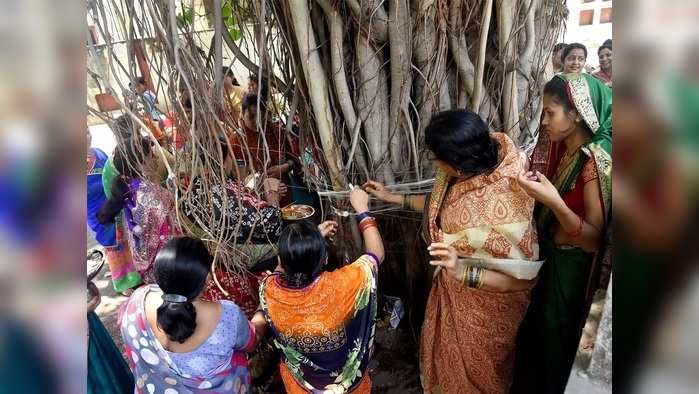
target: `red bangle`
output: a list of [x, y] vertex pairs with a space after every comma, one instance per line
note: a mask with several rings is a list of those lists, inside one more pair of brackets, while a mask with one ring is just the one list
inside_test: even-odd
[[362, 230], [369, 226], [375, 226], [376, 224], [376, 222], [372, 220], [367, 220], [363, 222], [359, 225], [360, 230]]
[[365, 226], [360, 229], [363, 234], [366, 230], [367, 230], [371, 228], [377, 228], [379, 227], [375, 224], [370, 224], [372, 225]]
[[360, 231], [363, 232], [367, 229], [373, 227], [378, 227], [375, 219], [373, 218], [367, 218], [360, 223], [359, 226]]
[[575, 231], [572, 232], [564, 231], [567, 235], [574, 238], [580, 236], [582, 232], [583, 228], [583, 218], [580, 216], [578, 216], [579, 220], [579, 222], [578, 226]]

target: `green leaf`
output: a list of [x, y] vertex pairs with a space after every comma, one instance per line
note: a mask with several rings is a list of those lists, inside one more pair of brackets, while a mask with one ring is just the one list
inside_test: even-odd
[[241, 34], [239, 30], [235, 28], [229, 28], [229, 32], [234, 41], [236, 41], [240, 39], [241, 38]]
[[222, 8], [222, 18], [225, 20], [233, 15], [232, 8], [230, 5], [231, 4], [225, 4]]
[[176, 20], [177, 18], [177, 23], [179, 27], [183, 28], [193, 23], [194, 16], [194, 12], [192, 8], [187, 8], [182, 10], [182, 12], [177, 15]]

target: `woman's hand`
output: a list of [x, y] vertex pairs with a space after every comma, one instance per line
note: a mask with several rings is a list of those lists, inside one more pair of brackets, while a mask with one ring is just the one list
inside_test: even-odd
[[266, 178], [263, 183], [263, 187], [264, 191], [265, 199], [267, 202], [273, 205], [278, 205], [279, 203], [281, 188], [281, 183], [278, 179], [274, 178]]
[[383, 184], [375, 181], [369, 180], [362, 187], [365, 191], [373, 196], [378, 199], [382, 201], [394, 204], [402, 204], [402, 196], [393, 194], [388, 191]]
[[[481, 289], [494, 292], [512, 292], [525, 290], [531, 288], [533, 281], [517, 279], [505, 274], [492, 270], [484, 269], [482, 273], [482, 285]], [[460, 282], [467, 264], [462, 264], [458, 262], [458, 256], [455, 248], [449, 244], [443, 243], [432, 243], [428, 248], [429, 254], [440, 258], [440, 260], [434, 260], [430, 261], [431, 265], [444, 267], [449, 275]]]
[[445, 243], [432, 243], [428, 248], [430, 256], [438, 257], [438, 260], [433, 260], [429, 261], [430, 265], [443, 267], [453, 278], [459, 280], [463, 274], [464, 264], [457, 264], [458, 260], [458, 255], [454, 247]]
[[355, 187], [351, 190], [349, 199], [352, 206], [357, 213], [365, 212], [369, 210], [369, 206], [368, 204], [369, 200], [369, 196], [365, 191], [358, 187]]
[[331, 237], [335, 236], [338, 227], [338, 223], [334, 221], [325, 221], [318, 225], [318, 228], [320, 232], [324, 238]]
[[280, 182], [279, 187], [279, 196], [283, 198], [283, 197], [287, 196], [288, 192], [288, 188], [286, 184], [282, 182]]
[[560, 194], [556, 188], [544, 175], [537, 171], [536, 172], [528, 171], [521, 171], [518, 177], [518, 183], [530, 197], [534, 198], [537, 201], [549, 207], [551, 207], [561, 200]]

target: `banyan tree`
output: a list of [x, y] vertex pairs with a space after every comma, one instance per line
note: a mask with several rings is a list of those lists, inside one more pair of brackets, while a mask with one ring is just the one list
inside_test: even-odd
[[[469, 108], [481, 114], [492, 130], [506, 132], [523, 150], [531, 149], [536, 141], [541, 110], [541, 90], [548, 76], [549, 55], [563, 28], [565, 1], [559, 0], [207, 0], [88, 0], [88, 21], [93, 25], [88, 68], [93, 83], [130, 117], [137, 118], [120, 97], [136, 77], [143, 75], [160, 98], [162, 110], [175, 113], [190, 134], [191, 149], [171, 152], [176, 156], [170, 167], [170, 185], [181, 207], [189, 198], [177, 174], [211, 171], [212, 163], [220, 158], [219, 135], [237, 128], [223, 109], [222, 66], [233, 66], [240, 78], [255, 75], [259, 89], [267, 88], [274, 104], [266, 115], [282, 121], [288, 131], [297, 130], [302, 150], [314, 158], [312, 171], [307, 161], [304, 166], [305, 182], [320, 193], [325, 216], [346, 209], [347, 184], [361, 184], [368, 179], [377, 179], [397, 190], [428, 190], [433, 169], [427, 158], [423, 132], [433, 112], [456, 108]], [[409, 304], [428, 288], [429, 276], [420, 259], [419, 217], [387, 207], [377, 207], [389, 253], [387, 268], [395, 280], [386, 282], [387, 292], [401, 296]], [[216, 252], [218, 261], [238, 269], [232, 246], [217, 222], [203, 217], [197, 223]], [[347, 231], [337, 236], [351, 242], [342, 243], [346, 253], [354, 253], [352, 220], [339, 217]], [[90, 113], [110, 123], [112, 116], [90, 105]], [[181, 102], [184, 96], [191, 98], [192, 109], [188, 112]]]

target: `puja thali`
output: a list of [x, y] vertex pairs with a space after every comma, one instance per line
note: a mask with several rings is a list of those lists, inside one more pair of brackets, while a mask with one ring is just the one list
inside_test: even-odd
[[310, 218], [315, 212], [314, 208], [310, 206], [301, 204], [291, 204], [281, 209], [282, 213], [282, 218], [285, 220], [293, 221], [305, 219]]

